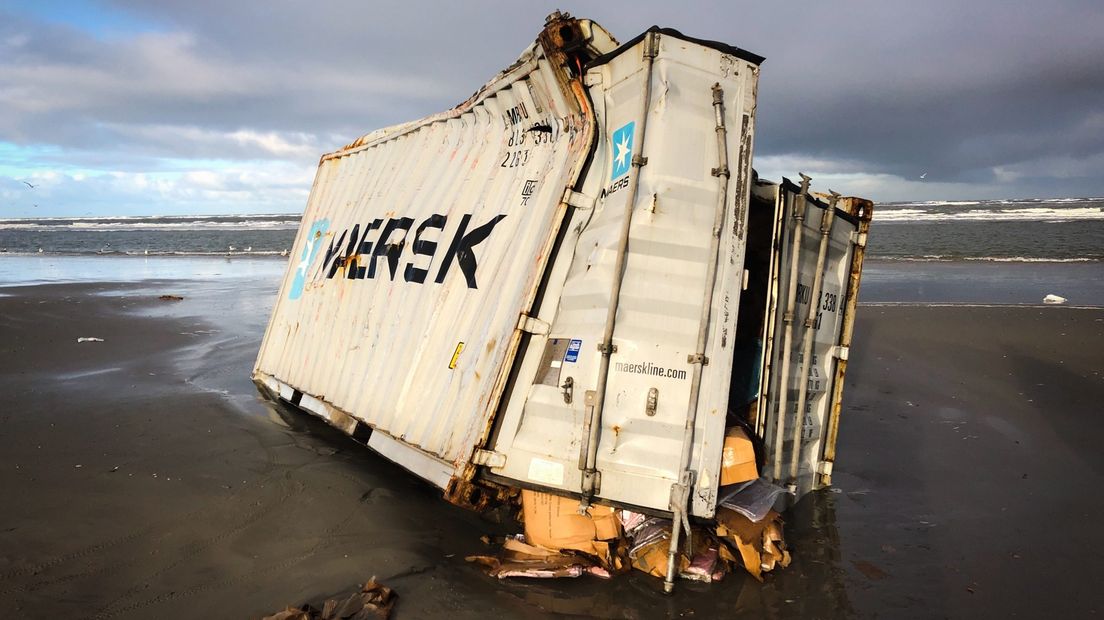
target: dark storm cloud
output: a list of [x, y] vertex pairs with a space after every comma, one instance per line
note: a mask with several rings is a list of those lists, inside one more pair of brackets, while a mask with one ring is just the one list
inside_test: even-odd
[[[554, 4], [476, 2], [431, 4], [400, 2], [140, 2], [113, 3], [129, 20], [151, 24], [150, 32], [135, 36], [106, 37], [9, 14], [0, 24], [0, 140], [148, 157], [254, 159], [267, 158], [306, 162], [368, 130], [436, 112], [462, 100], [530, 44]], [[987, 0], [969, 3], [863, 2], [741, 3], [632, 2], [561, 6], [580, 16], [592, 17], [624, 41], [654, 23], [741, 46], [767, 57], [761, 73], [756, 161], [803, 162], [824, 174], [865, 175], [882, 180], [868, 186], [879, 192], [896, 177], [958, 184], [962, 195], [1104, 193], [1104, 107], [1100, 103], [1104, 94], [1104, 12], [1096, 2], [1027, 3]]]

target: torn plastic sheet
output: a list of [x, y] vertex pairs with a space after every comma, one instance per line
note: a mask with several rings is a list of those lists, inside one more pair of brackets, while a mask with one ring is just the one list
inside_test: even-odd
[[760, 478], [734, 486], [731, 491], [721, 496], [718, 505], [738, 512], [754, 522], [761, 522], [772, 509], [780, 496], [789, 492], [785, 489]]

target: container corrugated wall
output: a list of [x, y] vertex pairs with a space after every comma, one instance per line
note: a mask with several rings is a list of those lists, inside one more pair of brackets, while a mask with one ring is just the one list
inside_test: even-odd
[[515, 352], [519, 317], [531, 306], [565, 207], [564, 190], [573, 185], [595, 139], [593, 117], [577, 84], [564, 74], [562, 53], [547, 49], [548, 30], [517, 62], [455, 110], [425, 120], [374, 133], [322, 159], [280, 293], [253, 372], [259, 383], [275, 381], [308, 395], [442, 462], [462, 466], [485, 433]]

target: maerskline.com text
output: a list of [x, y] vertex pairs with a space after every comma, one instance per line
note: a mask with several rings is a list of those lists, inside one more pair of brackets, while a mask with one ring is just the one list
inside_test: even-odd
[[615, 370], [620, 372], [678, 379], [687, 379], [687, 371], [683, 369], [676, 369], [655, 365], [650, 362], [635, 363], [627, 362], [615, 362]]

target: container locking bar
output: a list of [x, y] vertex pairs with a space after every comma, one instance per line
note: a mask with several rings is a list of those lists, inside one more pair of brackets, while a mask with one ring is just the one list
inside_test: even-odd
[[715, 118], [715, 129], [718, 164], [715, 170], [718, 183], [714, 220], [711, 235], [709, 259], [705, 281], [705, 290], [699, 322], [695, 353], [688, 356], [688, 362], [693, 366], [688, 408], [684, 425], [680, 459], [679, 483], [672, 485], [669, 504], [672, 514], [672, 527], [664, 586], [665, 593], [672, 593], [677, 572], [677, 555], [679, 546], [680, 530], [685, 529], [687, 549], [692, 554], [693, 547], [689, 522], [690, 502], [690, 493], [694, 480], [694, 472], [690, 469], [693, 446], [693, 439], [704, 367], [708, 362], [705, 352], [707, 344], [714, 289], [717, 277], [721, 234], [723, 230], [728, 186], [730, 178], [728, 165], [727, 136], [724, 113], [724, 93], [719, 83], [712, 85], [712, 102]]
[[800, 172], [801, 180], [800, 193], [794, 198], [792, 215], [793, 225], [790, 271], [787, 288], [786, 304], [783, 316], [783, 333], [780, 381], [778, 391], [778, 406], [774, 415], [775, 433], [772, 449], [773, 473], [774, 481], [780, 483], [782, 479], [782, 467], [785, 421], [788, 416], [788, 400], [790, 376], [790, 360], [793, 343], [793, 323], [796, 301], [802, 239], [804, 235], [804, 223], [808, 194], [808, 189], [812, 178]]
[[640, 110], [638, 117], [640, 121], [633, 142], [636, 151], [633, 155], [630, 176], [617, 247], [617, 251], [602, 339], [598, 345], [601, 355], [593, 401], [593, 406], [588, 406], [584, 422], [584, 432], [580, 455], [582, 478], [580, 511], [586, 510], [600, 485], [600, 474], [596, 469], [598, 445], [601, 433], [603, 408], [606, 395], [611, 355], [617, 350], [612, 341], [627, 257], [630, 227], [638, 190], [642, 151], [645, 144], [649, 105], [651, 96], [654, 61], [658, 48], [658, 32], [648, 32], [644, 40], [644, 57], [645, 63]]

